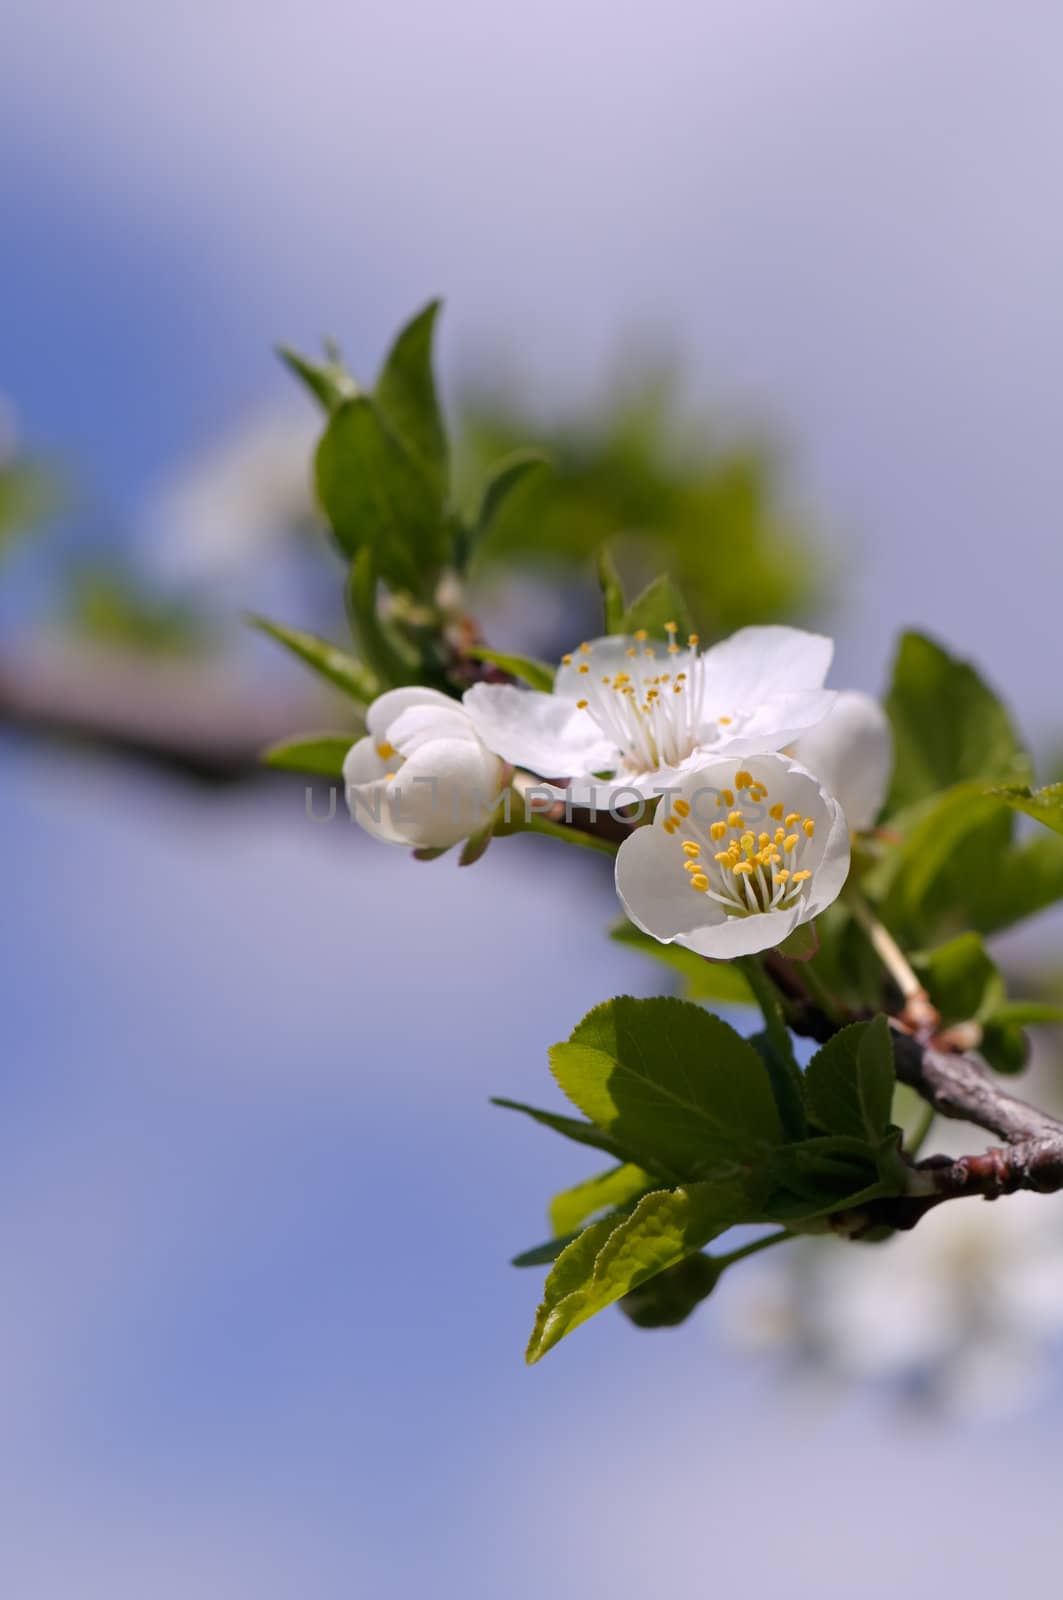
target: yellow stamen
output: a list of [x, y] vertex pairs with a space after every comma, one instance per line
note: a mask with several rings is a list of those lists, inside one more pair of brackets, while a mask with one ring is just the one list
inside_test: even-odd
[[376, 752], [382, 760], [386, 760], [396, 755], [398, 751], [386, 740], [379, 743], [376, 747]]
[[589, 703], [586, 699], [581, 699], [576, 702], [577, 709], [586, 709]]
[[721, 821], [712, 823], [709, 830], [711, 838], [715, 841], [723, 840], [727, 832], [727, 824]]
[[806, 869], [793, 873], [793, 882], [796, 883], [807, 880], [811, 877], [811, 872]]
[[783, 803], [777, 803], [770, 808], [769, 815], [774, 819], [781, 822], [784, 811]]
[[784, 841], [784, 848], [787, 853], [790, 854], [799, 842], [799, 836], [795, 833], [787, 836]]
[[571, 654], [566, 654], [562, 656], [562, 665], [566, 666], [571, 665], [573, 659]]
[[782, 869], [774, 873], [775, 882], [786, 883], [789, 879], [791, 875], [789, 869]]
[[674, 811], [681, 817], [685, 819], [690, 815], [691, 808], [689, 802], [681, 798], [674, 800], [673, 807]]
[[749, 861], [740, 861], [735, 863], [731, 870], [734, 875], [751, 875], [754, 871], [754, 865]]
[[722, 725], [730, 725], [733, 719], [728, 716], [720, 716], [717, 721]]
[[795, 812], [786, 815], [785, 820], [785, 826], [788, 830], [792, 828], [796, 822], [800, 821], [800, 814]]
[[691, 877], [689, 881], [692, 887], [696, 890], [703, 892], [707, 890], [709, 886], [709, 878], [703, 873]]
[[735, 789], [738, 791], [751, 787], [754, 782], [752, 775], [743, 769], [736, 772], [734, 781]]
[[633, 638], [638, 642], [644, 642], [648, 637], [648, 632], [645, 628], [634, 631]]
[[744, 823], [743, 813], [739, 810], [734, 810], [729, 813], [727, 820], [728, 826], [736, 829], [742, 827]]
[[805, 818], [802, 825], [805, 835], [809, 838], [814, 837], [815, 825], [813, 818]]
[[665, 632], [673, 633], [677, 631], [677, 625], [675, 621], [667, 621], [664, 625]]
[[[687, 840], [683, 843], [682, 848], [685, 854], [690, 857], [695, 858], [699, 856], [701, 851], [701, 846], [696, 842]], [[718, 837], [714, 833], [714, 837]]]

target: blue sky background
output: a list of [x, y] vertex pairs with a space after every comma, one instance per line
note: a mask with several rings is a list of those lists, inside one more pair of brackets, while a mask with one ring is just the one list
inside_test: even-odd
[[[656, 1339], [605, 1316], [528, 1374], [519, 1361], [539, 1283], [505, 1261], [541, 1234], [543, 1197], [584, 1168], [578, 1153], [485, 1105], [488, 1092], [548, 1098], [544, 1050], [602, 996], [650, 977], [597, 934], [614, 907], [598, 862], [532, 863], [525, 844], [496, 848], [474, 873], [418, 866], [335, 827], [312, 829], [292, 801], [205, 798], [81, 760], [0, 746], [0, 834], [6, 841], [4, 1117], [0, 1118], [0, 1214], [7, 1288], [0, 1320], [4, 1588], [21, 1596], [514, 1596], [733, 1586], [822, 1596], [893, 1595], [899, 1582], [1032, 1580], [1053, 1553], [1059, 1397], [1012, 1423], [913, 1429], [874, 1397], [816, 1406], [725, 1346], [716, 1309]], [[0, 374], [30, 444], [63, 452], [81, 472], [98, 515], [127, 523], [181, 458], [286, 389], [269, 347], [334, 330], [364, 370], [404, 315], [434, 292], [446, 293], [445, 380], [500, 352], [546, 393], [590, 390], [627, 329], [649, 323], [682, 346], [695, 390], [775, 426], [794, 449], [794, 488], [825, 526], [852, 603], [840, 625], [839, 680], [876, 687], [897, 625], [926, 623], [980, 657], [1044, 741], [1058, 729], [1060, 283], [1063, 225], [1057, 190], [1063, 21], [1053, 5], [703, 3], [541, 5], [533, 15], [479, 3], [134, 6], [130, 0], [16, 0], [5, 22], [0, 168], [4, 228]], [[925, 1511], [931, 1493], [963, 1535], [957, 1545]], [[978, 1506], [1009, 1516], [1007, 1546]]]

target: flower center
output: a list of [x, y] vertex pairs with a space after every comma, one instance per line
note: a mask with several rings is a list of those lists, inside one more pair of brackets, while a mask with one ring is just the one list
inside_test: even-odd
[[717, 808], [726, 814], [707, 826], [692, 819], [690, 803], [676, 798], [662, 827], [671, 835], [688, 834], [679, 843], [691, 887], [720, 904], [729, 916], [742, 917], [769, 911], [792, 909], [807, 893], [813, 872], [801, 864], [815, 833], [815, 820], [796, 811], [786, 812], [783, 801], [767, 807], [772, 829], [755, 831], [740, 806], [736, 810], [736, 795], [748, 794], [748, 811], [760, 811], [770, 798], [767, 786], [758, 782], [745, 769], [735, 772], [734, 790], [724, 789], [717, 799]]
[[610, 740], [621, 750], [628, 771], [645, 772], [679, 764], [697, 748], [702, 708], [702, 676], [697, 658], [698, 635], [691, 634], [684, 648], [676, 642], [677, 625], [671, 621], [664, 626], [669, 640], [662, 655], [649, 643], [646, 629], [635, 632], [626, 651], [628, 665], [615, 673], [602, 675], [595, 671], [592, 645], [583, 644], [576, 656], [563, 656], [563, 666], [573, 666], [584, 683], [584, 694], [575, 704], [590, 714]]

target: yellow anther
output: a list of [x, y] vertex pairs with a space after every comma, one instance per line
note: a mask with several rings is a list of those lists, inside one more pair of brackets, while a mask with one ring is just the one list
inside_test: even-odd
[[682, 694], [683, 690], [683, 686], [679, 684], [675, 684], [672, 691], [674, 695], [678, 695]]
[[777, 803], [770, 808], [769, 815], [777, 821], [782, 821], [784, 810], [782, 803]]
[[799, 842], [799, 836], [795, 833], [787, 835], [784, 841], [784, 848], [787, 853], [790, 854]]
[[591, 668], [586, 663], [582, 663], [578, 666], [577, 670], [579, 674], [588, 674]]
[[635, 631], [632, 637], [638, 642], [644, 642], [648, 637], [647, 629], [643, 628]]
[[584, 654], [590, 654], [592, 647], [587, 641], [580, 644], [580, 652]]
[[700, 873], [703, 869], [703, 864], [695, 860], [689, 860], [683, 863], [684, 870], [689, 873]]
[[712, 823], [709, 830], [711, 838], [715, 841], [719, 841], [723, 839], [727, 832], [727, 824], [721, 821]]
[[644, 658], [652, 660], [655, 659], [655, 650], [648, 646], [643, 652]]
[[630, 682], [630, 675], [622, 671], [615, 676], [615, 687], [620, 688]]
[[680, 653], [680, 647], [673, 642], [668, 645], [667, 650], [669, 655], [675, 655]]
[[562, 656], [562, 665], [566, 666], [571, 665], [573, 658], [571, 654], [566, 654]]
[[722, 725], [730, 725], [733, 719], [729, 716], [720, 716], [717, 721]]
[[800, 814], [795, 812], [786, 815], [785, 820], [785, 827], [790, 830], [800, 819]]
[[789, 870], [784, 868], [775, 872], [774, 875], [775, 881], [785, 884], [789, 879], [791, 875]]
[[770, 837], [767, 833], [762, 831], [759, 835], [758, 842], [759, 845], [762, 849], [771, 843]]
[[[701, 851], [701, 847], [696, 841], [684, 841], [682, 846], [683, 852], [691, 858], [695, 858], [699, 856]], [[713, 834], [714, 838], [719, 836]]]
[[689, 802], [681, 798], [677, 798], [673, 804], [673, 809], [678, 815], [684, 819], [690, 815], [691, 808]]
[[398, 751], [386, 740], [376, 745], [376, 751], [378, 755], [382, 760], [386, 760], [396, 755]]
[[586, 699], [581, 699], [576, 702], [577, 709], [586, 709], [589, 703]]
[[709, 886], [709, 878], [703, 873], [692, 876], [689, 881], [692, 887], [696, 890], [703, 892], [707, 890]]
[[754, 782], [752, 775], [744, 769], [742, 769], [736, 772], [734, 781], [735, 789], [739, 791], [751, 787]]
[[679, 824], [673, 819], [668, 819], [664, 821], [663, 826], [664, 830], [670, 834], [674, 834], [678, 830]]
[[699, 636], [695, 633], [691, 633], [688, 637], [688, 645], [693, 648], [697, 646], [699, 642]]
[[677, 632], [677, 625], [675, 621], [667, 621], [664, 625], [665, 632], [672, 633]]
[[677, 681], [681, 682], [685, 681], [687, 677], [687, 673], [684, 671], [677, 674]]
[[729, 789], [722, 790], [722, 798], [725, 805], [729, 807], [733, 807], [735, 802], [735, 797], [733, 792]]
[[815, 830], [815, 824], [813, 818], [805, 818], [802, 825], [803, 831], [808, 838], [813, 838]]
[[[729, 828], [739, 828], [743, 826], [744, 822], [743, 813], [739, 810], [732, 810], [728, 816], [727, 821]], [[725, 791], [725, 799], [728, 792]]]
[[753, 864], [748, 861], [740, 861], [735, 863], [731, 869], [734, 875], [751, 875], [755, 870]]
[[806, 869], [793, 873], [793, 882], [795, 883], [807, 880], [811, 877], [811, 872]]
[[637, 650], [633, 645], [632, 647], [628, 647], [625, 653], [630, 658], [635, 658], [637, 655]]
[[604, 676], [601, 681], [604, 686], [610, 686], [610, 679], [608, 676]]
[[758, 784], [754, 784], [749, 791], [749, 797], [751, 801], [758, 803], [767, 797], [767, 790]]
[[665, 684], [671, 681], [671, 673], [662, 673], [659, 678], [653, 681]]
[[774, 841], [776, 845], [783, 845], [785, 838], [785, 830], [781, 827], [775, 830]]
[[747, 831], [742, 834], [740, 841], [741, 848], [748, 854], [755, 848], [756, 841], [754, 835], [751, 831]]
[[718, 862], [732, 864], [734, 863], [735, 858], [731, 850], [725, 850], [714, 853], [714, 859]]

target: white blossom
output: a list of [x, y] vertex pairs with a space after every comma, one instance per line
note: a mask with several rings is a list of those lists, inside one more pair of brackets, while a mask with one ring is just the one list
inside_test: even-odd
[[893, 740], [890, 722], [880, 704], [868, 695], [855, 691], [841, 691], [826, 718], [796, 740], [789, 750], [793, 757], [819, 780], [840, 802], [852, 831], [862, 831], [872, 827], [885, 800], [893, 767]]
[[1048, 1347], [1063, 1343], [1063, 1199], [1020, 1192], [991, 1203], [965, 1199], [945, 1203], [927, 1215], [914, 1230], [873, 1245], [814, 1238], [785, 1246], [750, 1268], [743, 1284], [736, 1274], [728, 1326], [742, 1344], [778, 1349], [807, 1373], [850, 1383], [876, 1384], [952, 1411], [999, 1412], [1017, 1408], [1035, 1392]]
[[[822, 688], [834, 650], [830, 638], [782, 626], [747, 627], [700, 654], [697, 634], [680, 646], [674, 624], [667, 624], [667, 643], [655, 647], [642, 630], [631, 636], [609, 636], [584, 644], [561, 662], [552, 694], [503, 685], [476, 685], [465, 693], [464, 704], [485, 743], [510, 763], [549, 778], [572, 780], [568, 793], [575, 804], [606, 804], [617, 785], [646, 796], [716, 756], [745, 756], [783, 748], [827, 715], [836, 697]], [[596, 781], [604, 773], [612, 776], [610, 784]]]
[[459, 703], [432, 688], [412, 687], [393, 690], [378, 697], [370, 706], [366, 717], [368, 733], [348, 752], [343, 769], [347, 802], [353, 819], [380, 841], [416, 848], [446, 848], [470, 836], [488, 821], [503, 787], [505, 764], [484, 746]]
[[840, 805], [812, 776], [786, 756], [768, 754], [750, 758], [739, 768], [733, 759], [713, 761], [685, 774], [673, 790], [662, 797], [651, 825], [636, 828], [620, 847], [616, 864], [616, 887], [624, 909], [635, 925], [663, 943], [675, 942], [708, 958], [728, 959], [777, 946], [799, 925], [813, 919], [838, 896], [850, 868], [849, 830]]

